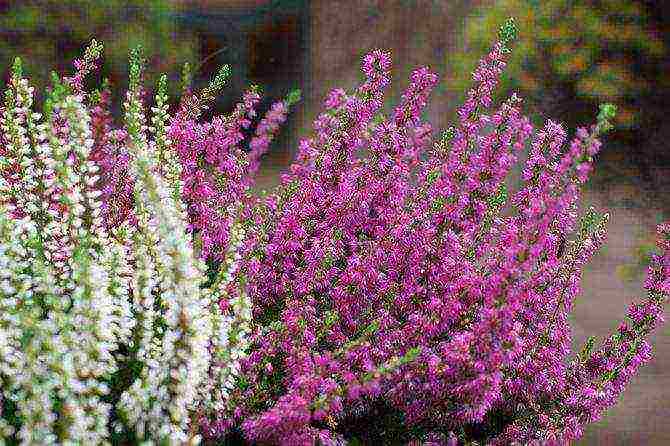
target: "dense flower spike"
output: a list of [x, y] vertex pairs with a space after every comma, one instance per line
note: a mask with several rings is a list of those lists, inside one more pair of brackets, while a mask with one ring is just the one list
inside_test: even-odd
[[91, 114], [94, 145], [90, 157], [99, 167], [100, 182], [99, 187], [102, 194], [102, 206], [103, 220], [109, 229], [115, 228], [127, 221], [134, 222], [133, 197], [134, 183], [132, 177], [126, 174], [129, 167], [130, 157], [127, 145], [127, 132], [122, 129], [114, 129], [110, 109], [110, 95], [109, 84], [105, 81], [101, 90], [91, 100]]
[[299, 100], [300, 96], [300, 91], [296, 90], [284, 101], [275, 103], [260, 122], [256, 129], [256, 133], [249, 143], [250, 151], [248, 158], [247, 175], [252, 178], [257, 172], [259, 168], [261, 156], [266, 153], [271, 142], [277, 132], [286, 119], [289, 107]]
[[[256, 197], [251, 190], [259, 164], [300, 92], [272, 105], [247, 142], [244, 130], [251, 127], [260, 100], [259, 87], [251, 87], [231, 113], [203, 119], [203, 112], [230, 75], [226, 66], [202, 92], [192, 92], [186, 66], [183, 97], [171, 115], [166, 76], [159, 79], [150, 116], [145, 112], [141, 52], [132, 53], [124, 125], [116, 126], [108, 109], [110, 98], [106, 87], [91, 95], [82, 87], [102, 49], [95, 41], [76, 64], [76, 74], [61, 81], [56, 75], [42, 114], [33, 112], [33, 92], [16, 61], [0, 114], [0, 437], [23, 444], [125, 444], [148, 440], [163, 444], [194, 444], [203, 439], [266, 445], [424, 444], [561, 444], [579, 438], [585, 425], [598, 419], [652, 353], [646, 338], [660, 322], [670, 291], [670, 225], [659, 226], [660, 254], [653, 259], [645, 285], [649, 297], [631, 306], [625, 322], [597, 348], [592, 340], [573, 356], [569, 316], [584, 266], [605, 242], [608, 216], [591, 209], [579, 216], [580, 187], [586, 182], [616, 110], [603, 105], [594, 126], [578, 129], [571, 141], [560, 124], [550, 121], [536, 133], [516, 94], [497, 107], [490, 100], [506, 64], [516, 27], [510, 21], [473, 75], [474, 84], [458, 113], [458, 122], [436, 138], [421, 114], [439, 77], [426, 66], [414, 71], [400, 102], [388, 117], [382, 113], [384, 89], [390, 84], [390, 55], [377, 49], [362, 59], [363, 83], [351, 93], [337, 88], [328, 95], [311, 137], [301, 141], [297, 158], [274, 191]], [[518, 182], [509, 179], [517, 160], [525, 159]]]

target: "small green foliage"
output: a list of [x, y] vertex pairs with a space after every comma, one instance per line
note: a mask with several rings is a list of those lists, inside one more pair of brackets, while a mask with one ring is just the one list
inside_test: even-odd
[[192, 84], [192, 80], [193, 76], [190, 63], [188, 62], [185, 62], [182, 68], [181, 79], [182, 94], [184, 94], [191, 90]]
[[143, 55], [143, 50], [141, 45], [139, 45], [130, 50], [129, 61], [129, 90], [135, 92], [139, 89], [141, 82], [141, 78], [144, 65], [146, 61]]
[[301, 90], [299, 89], [294, 89], [288, 94], [286, 99], [285, 102], [287, 106], [291, 106], [295, 104], [301, 100]]
[[617, 107], [610, 103], [600, 104], [600, 109], [599, 113], [597, 117], [597, 123], [598, 129], [600, 133], [604, 133], [610, 130], [614, 127], [611, 122], [616, 116]]
[[429, 186], [433, 184], [440, 178], [441, 174], [440, 170], [437, 170], [437, 169], [432, 171], [427, 175], [426, 180], [426, 184]]
[[157, 102], [165, 103], [167, 99], [168, 84], [167, 75], [163, 73], [159, 78], [157, 85], [157, 89], [156, 98]]
[[51, 75], [51, 86], [47, 90], [47, 96], [44, 103], [43, 109], [45, 117], [50, 117], [53, 111], [54, 104], [61, 102], [67, 95], [71, 94], [71, 89], [69, 85], [62, 81], [56, 72], [52, 70]]
[[595, 345], [596, 341], [597, 338], [594, 336], [590, 336], [587, 340], [582, 348], [579, 353], [578, 356], [580, 362], [584, 362], [587, 360], [591, 353]]
[[367, 336], [371, 336], [372, 335], [378, 331], [380, 327], [380, 325], [379, 321], [375, 320], [364, 330], [363, 335]]
[[518, 29], [515, 21], [513, 17], [510, 17], [500, 28], [498, 37], [503, 46], [506, 51], [510, 51], [508, 45], [517, 39], [518, 35]]
[[502, 183], [499, 187], [496, 193], [489, 198], [488, 203], [491, 208], [498, 210], [504, 206], [507, 202], [509, 197], [508, 189], [506, 184]]
[[451, 126], [450, 126], [442, 133], [442, 137], [441, 138], [443, 142], [450, 142], [455, 136], [456, 135], [456, 131], [455, 127]]
[[99, 89], [94, 89], [89, 95], [89, 100], [91, 105], [95, 106], [95, 105], [100, 103], [102, 98], [101, 90]]
[[338, 322], [339, 318], [339, 317], [338, 313], [332, 310], [327, 312], [327, 315], [324, 322], [324, 326], [328, 329], [332, 327]]
[[[495, 216], [498, 215], [507, 202], [509, 193], [506, 183], [501, 183], [495, 194], [491, 195], [487, 200], [488, 208], [481, 224], [481, 228], [477, 236], [476, 241], [480, 240], [486, 233], [488, 233], [492, 225]], [[469, 248], [465, 254], [468, 259], [475, 259], [476, 251], [474, 245]]]
[[225, 84], [230, 76], [231, 72], [229, 65], [223, 65], [219, 70], [210, 84], [210, 88], [215, 91], [221, 90]]
[[15, 79], [19, 79], [23, 77], [23, 74], [22, 61], [20, 57], [15, 57], [13, 64], [11, 68], [12, 78]]
[[288, 199], [299, 191], [299, 183], [297, 180], [293, 180], [281, 189], [280, 194], [280, 198], [284, 201], [288, 200]]
[[400, 367], [413, 361], [420, 355], [421, 350], [418, 346], [410, 349], [403, 355], [399, 357], [393, 357], [383, 365], [382, 365], [375, 370], [367, 373], [362, 377], [364, 382], [373, 378], [391, 373]]
[[102, 54], [104, 48], [103, 44], [94, 39], [92, 39], [90, 43], [86, 48], [84, 52], [84, 61], [88, 62], [92, 62], [100, 58]]
[[109, 78], [105, 77], [102, 81], [101, 87], [92, 91], [89, 95], [89, 100], [91, 105], [96, 105], [100, 103], [102, 99], [102, 92], [110, 89], [110, 85]]
[[580, 234], [583, 238], [587, 236], [596, 230], [599, 226], [603, 224], [608, 217], [608, 214], [601, 214], [597, 212], [595, 208], [592, 205], [586, 212], [583, 216], [580, 221]]
[[602, 121], [609, 120], [613, 119], [616, 115], [617, 107], [613, 104], [610, 103], [600, 104], [600, 112], [598, 116], [598, 121]]
[[203, 101], [211, 101], [215, 99], [215, 97], [225, 85], [231, 73], [229, 65], [223, 65], [209, 84], [203, 91], [201, 97]]
[[438, 212], [444, 208], [444, 207], [447, 202], [446, 198], [442, 196], [438, 196], [431, 204], [430, 208], [431, 212]]
[[386, 118], [384, 114], [382, 113], [377, 113], [373, 118], [371, 122], [372, 126], [375, 127], [382, 123]]
[[409, 349], [405, 355], [401, 358], [401, 364], [406, 364], [413, 361], [418, 357], [421, 352], [421, 350], [418, 346], [413, 348]]
[[441, 134], [436, 145], [436, 147], [439, 151], [446, 152], [451, 142], [456, 136], [456, 130], [452, 125], [445, 130]]

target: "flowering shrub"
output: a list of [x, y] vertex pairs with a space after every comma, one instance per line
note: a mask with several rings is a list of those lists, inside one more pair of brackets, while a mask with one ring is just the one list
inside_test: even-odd
[[[94, 42], [76, 65], [79, 73], [60, 82], [57, 78], [41, 113], [32, 112], [32, 89], [22, 75], [20, 60], [15, 61], [2, 112], [2, 211], [0, 220], [2, 276], [2, 293], [0, 301], [0, 369], [3, 403], [0, 436], [24, 444], [99, 444], [113, 437], [149, 438], [174, 444], [191, 442], [198, 438], [192, 422], [196, 412], [211, 413], [217, 400], [212, 387], [233, 375], [235, 348], [230, 346], [229, 326], [244, 327], [249, 313], [242, 300], [235, 305], [235, 319], [222, 312], [219, 303], [228, 276], [236, 269], [235, 249], [242, 233], [231, 227], [229, 243], [232, 249], [214, 282], [206, 285], [205, 266], [194, 254], [184, 206], [170, 190], [180, 182], [166, 183], [180, 173], [177, 160], [158, 165], [167, 155], [167, 115], [165, 111], [165, 83], [162, 79], [149, 134], [144, 119], [138, 54], [132, 59], [124, 129], [109, 133], [108, 115], [85, 103], [91, 98], [81, 90], [81, 79], [93, 68], [102, 48]], [[224, 79], [215, 79], [212, 89], [219, 88]], [[159, 174], [166, 165], [165, 178]]]
[[[651, 356], [646, 337], [659, 322], [670, 288], [670, 225], [659, 227], [661, 253], [652, 259], [646, 283], [648, 298], [630, 308], [627, 320], [597, 349], [591, 339], [578, 355], [571, 355], [568, 315], [580, 285], [582, 267], [604, 242], [607, 217], [591, 209], [579, 218], [579, 193], [601, 144], [597, 137], [610, 128], [615, 108], [603, 105], [595, 125], [579, 129], [568, 145], [565, 130], [552, 120], [536, 133], [515, 95], [495, 109], [490, 98], [504, 67], [515, 28], [509, 21], [488, 56], [481, 61], [455, 125], [434, 139], [432, 127], [419, 117], [438, 76], [427, 68], [416, 69], [400, 103], [388, 118], [380, 113], [384, 90], [390, 82], [390, 56], [377, 50], [363, 58], [364, 82], [353, 92], [336, 89], [328, 97], [312, 137], [301, 141], [298, 157], [274, 192], [257, 196], [250, 190], [260, 161], [298, 94], [272, 106], [248, 142], [241, 130], [251, 125], [259, 98], [258, 88], [251, 88], [231, 113], [204, 120], [201, 113], [226, 80], [226, 66], [202, 93], [188, 90], [170, 115], [164, 76], [159, 81], [149, 126], [145, 118], [141, 54], [132, 53], [124, 125], [117, 128], [106, 110], [108, 93], [86, 94], [80, 81], [94, 68], [101, 49], [95, 42], [76, 65], [76, 75], [55, 81], [42, 114], [32, 112], [32, 90], [16, 62], [2, 108], [2, 171], [0, 359], [2, 436], [24, 444], [130, 442], [146, 439], [169, 444], [241, 440], [253, 444], [307, 445], [366, 444], [557, 444], [581, 437], [583, 427], [612, 405], [638, 367]], [[529, 146], [517, 189], [509, 187], [510, 170]]]

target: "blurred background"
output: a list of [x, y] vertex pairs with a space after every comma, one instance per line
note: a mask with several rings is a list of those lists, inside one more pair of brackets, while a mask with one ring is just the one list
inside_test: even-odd
[[[230, 64], [233, 73], [228, 87], [218, 100], [214, 112], [227, 112], [251, 83], [260, 85], [264, 93], [261, 112], [296, 88], [303, 89], [303, 101], [293, 110], [288, 123], [264, 160], [258, 187], [267, 188], [277, 183], [279, 172], [288, 166], [299, 138], [307, 135], [327, 93], [333, 88], [354, 89], [359, 79], [360, 56], [377, 47], [393, 52], [393, 85], [387, 97], [387, 106], [398, 100], [412, 69], [427, 64], [443, 78], [430, 100], [427, 117], [436, 128], [447, 128], [470, 82], [470, 74], [507, 17], [517, 17], [520, 35], [497, 99], [518, 91], [534, 121], [540, 124], [546, 116], [565, 124], [570, 129], [593, 122], [600, 102], [614, 102], [619, 108], [615, 131], [608, 135], [586, 192], [585, 204], [610, 211], [609, 241], [584, 274], [584, 291], [576, 303], [573, 320], [576, 347], [590, 335], [606, 336], [624, 315], [627, 305], [640, 294], [645, 265], [653, 245], [654, 225], [670, 216], [670, 80], [670, 5], [663, 1], [633, 0], [104, 0], [0, 0], [0, 69], [5, 78], [14, 56], [21, 55], [38, 92], [43, 91], [51, 70], [69, 72], [73, 60], [93, 36], [105, 44], [104, 74], [119, 93], [126, 89], [127, 50], [141, 42], [149, 59], [148, 84], [154, 85], [160, 72], [168, 73], [173, 94], [180, 90], [179, 75], [184, 61], [192, 64], [196, 86], [205, 84], [221, 64]], [[600, 422], [588, 428], [581, 445], [670, 445], [670, 323], [654, 335], [655, 358], [631, 383], [618, 405]], [[114, 108], [119, 112], [121, 97], [117, 93]]]

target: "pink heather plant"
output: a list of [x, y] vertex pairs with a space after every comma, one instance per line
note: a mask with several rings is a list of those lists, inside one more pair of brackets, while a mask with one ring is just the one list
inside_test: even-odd
[[[579, 129], [570, 141], [562, 126], [549, 120], [538, 132], [521, 112], [518, 96], [494, 107], [490, 98], [503, 71], [515, 29], [512, 20], [503, 27], [500, 38], [473, 74], [474, 86], [458, 112], [458, 123], [437, 137], [420, 116], [439, 77], [427, 68], [416, 69], [400, 102], [388, 118], [381, 113], [384, 91], [390, 82], [390, 55], [377, 49], [363, 59], [364, 82], [353, 92], [336, 89], [328, 96], [311, 138], [301, 140], [297, 158], [274, 191], [258, 197], [251, 192], [260, 161], [299, 95], [274, 103], [247, 142], [242, 130], [251, 127], [260, 98], [257, 87], [250, 87], [232, 113], [203, 119], [203, 112], [227, 79], [226, 66], [205, 90], [194, 94], [187, 85], [179, 106], [170, 115], [165, 77], [160, 78], [150, 122], [146, 123], [139, 54], [133, 54], [123, 127], [116, 126], [109, 111], [109, 92], [88, 95], [82, 87], [102, 48], [94, 44], [76, 64], [76, 75], [56, 83], [45, 106], [47, 122], [31, 112], [32, 92], [20, 74], [13, 75], [2, 111], [0, 254], [3, 270], [0, 298], [0, 347], [0, 434], [21, 442], [63, 443], [69, 440], [131, 442], [147, 439], [172, 444], [235, 442], [264, 445], [424, 444], [564, 444], [581, 436], [583, 428], [615, 403], [630, 378], [651, 355], [646, 338], [659, 323], [670, 291], [670, 225], [659, 226], [660, 254], [653, 258], [645, 285], [649, 296], [630, 308], [626, 321], [597, 349], [592, 339], [573, 356], [568, 318], [584, 266], [604, 242], [607, 217], [591, 209], [579, 217], [579, 197], [601, 145], [598, 137], [609, 129], [615, 108], [603, 105], [594, 126]], [[90, 341], [82, 353], [67, 331], [58, 331], [58, 320]], [[511, 168], [523, 162], [519, 186], [511, 189]], [[62, 357], [75, 364], [64, 379], [57, 374]], [[37, 312], [25, 306], [33, 294], [39, 296]], [[75, 304], [71, 307], [53, 304], [55, 297]], [[21, 353], [20, 342], [28, 342], [30, 355]], [[11, 395], [18, 388], [26, 401]], [[74, 420], [71, 430], [61, 420]]]
[[[390, 82], [390, 55], [376, 50], [363, 60], [364, 83], [352, 94], [335, 89], [326, 100], [326, 111], [316, 119], [314, 137], [301, 141], [299, 155], [277, 190], [250, 209], [241, 270], [254, 305], [250, 352], [242, 362], [241, 378], [218, 422], [205, 424], [210, 436], [232, 435], [238, 428], [245, 439], [258, 444], [343, 444], [354, 439], [367, 444], [425, 443], [560, 444], [581, 437], [583, 426], [598, 419], [603, 410], [613, 404], [631, 375], [650, 356], [645, 337], [660, 320], [669, 285], [668, 227], [660, 227], [663, 253], [649, 270], [648, 299], [632, 308], [629, 318], [599, 350], [588, 348], [573, 359], [570, 349], [571, 332], [567, 317], [580, 286], [582, 267], [604, 242], [607, 217], [590, 210], [580, 220], [577, 212], [580, 187], [585, 183], [601, 144], [597, 137], [610, 127], [614, 107], [603, 106], [596, 125], [580, 129], [565, 149], [566, 132], [551, 120], [538, 133], [520, 111], [516, 95], [493, 110], [490, 97], [501, 75], [514, 29], [510, 21], [500, 39], [472, 76], [475, 84], [458, 113], [459, 123], [431, 145], [432, 128], [419, 117], [438, 76], [426, 68], [415, 70], [401, 102], [388, 119], [379, 113], [384, 89]], [[510, 194], [505, 181], [527, 143], [531, 145], [518, 189]]]

